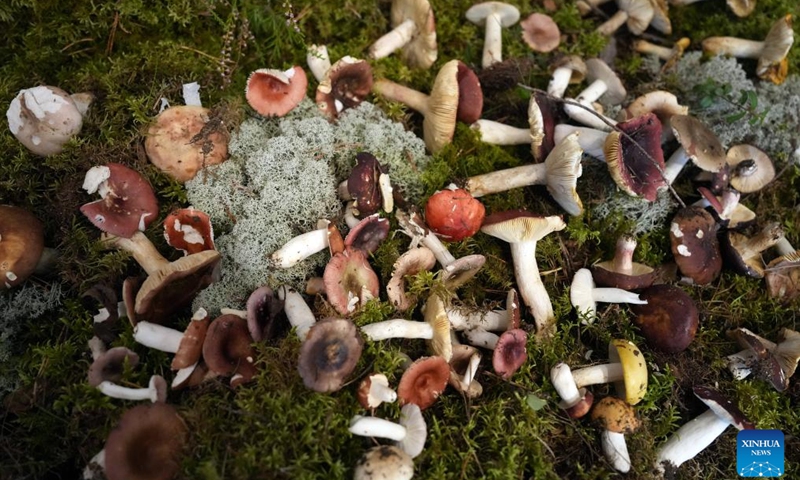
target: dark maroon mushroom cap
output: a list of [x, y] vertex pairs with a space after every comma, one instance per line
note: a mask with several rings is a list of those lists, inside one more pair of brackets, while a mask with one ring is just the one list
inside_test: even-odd
[[[609, 171], [612, 177], [620, 188], [630, 195], [639, 196], [650, 202], [655, 200], [659, 188], [667, 185], [661, 173], [665, 167], [661, 145], [661, 123], [653, 112], [617, 124], [617, 126], [642, 148], [636, 147], [627, 137], [622, 135], [617, 131], [613, 131], [607, 136], [604, 147], [604, 151]], [[643, 154], [642, 149], [646, 151], [652, 159]]]
[[110, 170], [110, 177], [105, 181], [106, 191], [104, 198], [84, 205], [79, 209], [96, 227], [105, 232], [119, 237], [130, 238], [136, 231], [143, 230], [158, 216], [158, 204], [151, 186], [141, 174], [123, 165], [115, 163], [109, 163], [105, 166]]
[[581, 418], [587, 414], [592, 408], [594, 401], [594, 397], [591, 391], [584, 388], [579, 389], [579, 391], [583, 396], [580, 401], [571, 407], [567, 408], [566, 412], [569, 417], [574, 419]]
[[209, 326], [203, 345], [203, 357], [210, 370], [224, 376], [239, 374], [249, 378], [255, 373], [254, 361], [255, 357], [255, 352], [252, 346], [253, 341], [248, 330], [246, 320], [234, 314], [226, 314], [215, 319]]
[[692, 298], [681, 289], [672, 285], [660, 284], [645, 289], [639, 296], [642, 300], [646, 300], [648, 304], [636, 305], [630, 305], [632, 312], [637, 315], [633, 322], [638, 326], [650, 347], [656, 350], [671, 354], [680, 352], [686, 349], [695, 337], [699, 322], [699, 313]]
[[[545, 93], [533, 92], [535, 106], [529, 104], [529, 122], [533, 117], [532, 113], [541, 118], [541, 125], [536, 125], [537, 133], [541, 133], [542, 141], [537, 146], [533, 142], [531, 146], [533, 157], [539, 161], [545, 160], [555, 146], [555, 126], [563, 121], [564, 114], [558, 103], [550, 99]], [[531, 112], [531, 109], [538, 109], [538, 112]], [[531, 130], [535, 126], [531, 123]]]
[[716, 279], [722, 269], [722, 259], [719, 244], [717, 237], [718, 225], [710, 214], [700, 207], [691, 206], [678, 210], [672, 220], [669, 231], [671, 242], [671, 249], [676, 263], [681, 272], [692, 279], [696, 284], [701, 285], [707, 284]]
[[358, 106], [370, 93], [372, 89], [373, 81], [371, 66], [367, 61], [355, 59], [351, 57], [343, 57], [330, 67], [317, 89], [315, 100], [321, 111], [330, 119], [337, 119], [342, 110]]
[[477, 121], [482, 116], [483, 100], [483, 95], [479, 79], [475, 73], [462, 62], [458, 62], [457, 79], [459, 91], [459, 95], [456, 119], [461, 122], [471, 124]]
[[376, 213], [362, 220], [354, 227], [349, 231], [344, 241], [344, 246], [364, 251], [369, 254], [374, 253], [388, 235], [390, 227], [389, 219], [380, 218]]
[[315, 391], [324, 393], [338, 391], [343, 386], [345, 378], [351, 374], [360, 358], [362, 351], [362, 341], [354, 324], [346, 319], [327, 318], [318, 322], [309, 329], [307, 336], [301, 347], [298, 364], [298, 370], [306, 387]]
[[745, 329], [739, 328], [728, 333], [736, 340], [740, 347], [751, 351], [754, 355], [752, 362], [751, 367], [758, 377], [768, 382], [779, 392], [784, 391], [788, 386], [788, 379], [778, 360], [760, 339], [751, 332]]
[[528, 335], [524, 330], [518, 329], [512, 329], [505, 332], [501, 335], [494, 350], [492, 363], [495, 372], [504, 379], [508, 379], [520, 368], [527, 358], [527, 343]]
[[737, 405], [732, 402], [718, 391], [709, 387], [701, 386], [695, 386], [693, 389], [694, 394], [710, 408], [718, 417], [727, 421], [739, 430], [750, 429], [755, 429], [755, 425], [746, 418]]
[[379, 211], [382, 205], [382, 195], [379, 186], [379, 177], [382, 172], [382, 168], [376, 157], [368, 152], [359, 152], [356, 156], [356, 165], [352, 170], [347, 182], [347, 187], [348, 191], [355, 201], [355, 216], [362, 219]]
[[276, 319], [283, 310], [284, 302], [278, 298], [270, 287], [265, 285], [253, 291], [249, 297], [246, 305], [248, 329], [254, 341], [259, 342], [276, 337], [279, 326]]
[[187, 440], [188, 433], [186, 425], [173, 406], [160, 402], [137, 405], [123, 414], [118, 425], [109, 435], [105, 445], [105, 474], [109, 480], [168, 480], [174, 477], [180, 468], [182, 451]]
[[88, 382], [92, 387], [96, 387], [104, 381], [109, 381], [115, 383], [119, 382], [122, 378], [125, 362], [127, 361], [131, 367], [135, 367], [139, 361], [139, 355], [125, 347], [115, 347], [108, 350], [97, 358], [90, 367], [88, 373]]

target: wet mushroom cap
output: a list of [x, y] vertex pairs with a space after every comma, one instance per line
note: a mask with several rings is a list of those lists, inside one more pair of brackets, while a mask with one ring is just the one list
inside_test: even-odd
[[6, 205], [0, 205], [0, 290], [11, 288], [24, 282], [33, 273], [44, 250], [44, 225], [33, 214], [22, 208]]
[[301, 348], [298, 364], [298, 369], [306, 387], [321, 393], [338, 391], [343, 386], [345, 378], [352, 373], [362, 353], [362, 341], [355, 326], [351, 321], [344, 319], [327, 318], [320, 321], [310, 328]]
[[257, 69], [248, 76], [245, 96], [249, 105], [259, 114], [266, 117], [274, 116], [282, 117], [298, 106], [305, 97], [308, 83], [307, 77], [302, 67], [295, 66], [285, 71], [270, 69]]
[[448, 241], [459, 241], [472, 236], [480, 230], [485, 214], [485, 208], [483, 204], [466, 190], [460, 188], [441, 190], [433, 194], [425, 204], [425, 222], [435, 234]]
[[431, 406], [446, 387], [450, 376], [450, 368], [448, 362], [440, 356], [422, 357], [410, 365], [402, 376], [397, 388], [397, 394], [401, 405], [412, 403], [418, 405], [422, 411]]
[[173, 406], [158, 401], [157, 403], [137, 405], [123, 414], [118, 425], [109, 435], [105, 445], [106, 457], [105, 474], [109, 480], [167, 480], [173, 478], [179, 471], [181, 464], [180, 456], [188, 437], [187, 427]]
[[699, 313], [694, 301], [681, 289], [675, 286], [664, 284], [658, 284], [645, 289], [640, 295], [640, 299], [647, 300], [647, 304], [630, 306], [633, 313], [637, 315], [633, 322], [638, 326], [650, 347], [661, 352], [672, 354], [685, 350], [695, 337], [699, 322]]
[[379, 185], [379, 177], [383, 172], [380, 164], [375, 156], [367, 152], [359, 152], [356, 156], [356, 166], [352, 169], [347, 181], [347, 188], [348, 192], [355, 202], [355, 216], [358, 218], [364, 218], [373, 214], [380, 210], [382, 203], [382, 195]]
[[700, 207], [687, 207], [679, 210], [673, 218], [670, 227], [671, 250], [676, 263], [682, 274], [689, 276], [697, 285], [706, 285], [718, 277], [722, 267], [722, 258], [717, 237], [718, 225], [710, 214]]

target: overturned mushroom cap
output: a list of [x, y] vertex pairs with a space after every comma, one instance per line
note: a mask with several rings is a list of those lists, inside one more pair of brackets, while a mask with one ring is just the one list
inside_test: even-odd
[[181, 183], [193, 179], [198, 171], [206, 166], [218, 164], [226, 160], [228, 155], [228, 141], [227, 134], [223, 128], [212, 127], [209, 110], [202, 106], [171, 106], [158, 115], [155, 122], [148, 130], [145, 146], [146, 153], [151, 162], [163, 172]]
[[774, 179], [775, 175], [774, 165], [768, 155], [763, 151], [754, 146], [745, 144], [741, 144], [730, 147], [727, 152], [726, 160], [731, 170], [730, 183], [732, 187], [742, 193], [749, 193], [757, 191], [761, 189]]
[[604, 152], [609, 171], [616, 184], [624, 191], [631, 196], [640, 196], [649, 202], [655, 201], [659, 187], [667, 185], [661, 173], [665, 167], [661, 145], [661, 124], [657, 117], [654, 113], [649, 113], [616, 125], [644, 149], [652, 159], [647, 157], [642, 150], [617, 131], [609, 132], [604, 145]]
[[344, 109], [353, 108], [357, 106], [366, 99], [372, 89], [373, 79], [371, 67], [367, 61], [345, 56], [332, 65], [330, 69], [326, 72], [325, 77], [318, 85], [315, 100], [320, 110], [330, 119], [336, 119]]
[[755, 364], [753, 366], [757, 376], [765, 380], [769, 383], [778, 391], [784, 391], [788, 386], [789, 379], [774, 353], [774, 348], [772, 352], [760, 338], [748, 330], [743, 328], [738, 328], [727, 333], [736, 340], [740, 347], [749, 351], [753, 354]]
[[415, 275], [423, 271], [429, 271], [436, 263], [435, 257], [431, 250], [424, 247], [420, 247], [409, 250], [400, 256], [393, 266], [392, 276], [386, 287], [388, 299], [397, 310], [401, 312], [405, 311], [410, 307], [412, 300], [409, 299], [405, 291], [405, 282], [404, 277], [407, 275]]
[[436, 61], [438, 54], [434, 14], [428, 0], [406, 0], [392, 2], [391, 16], [392, 26], [396, 27], [409, 18], [415, 22], [416, 32], [409, 42], [402, 48], [401, 57], [404, 62], [412, 68], [428, 69]]
[[298, 106], [301, 101], [305, 98], [308, 81], [304, 70], [299, 66], [295, 66], [285, 71], [270, 69], [258, 69], [251, 73], [248, 78], [245, 93], [248, 104], [259, 114], [266, 117], [273, 116], [282, 117]]
[[351, 374], [362, 353], [362, 341], [354, 324], [350, 320], [332, 318], [328, 318], [320, 321], [310, 328], [301, 348], [298, 364], [298, 369], [305, 386], [315, 391], [324, 393], [337, 391], [343, 386], [345, 378]]
[[412, 403], [418, 405], [422, 411], [432, 405], [438, 397], [446, 388], [450, 375], [449, 365], [445, 359], [439, 356], [418, 358], [405, 372], [398, 385], [397, 394], [401, 405]]
[[181, 454], [188, 435], [187, 427], [174, 407], [165, 403], [159, 402], [146, 405], [138, 405], [125, 412], [116, 428], [110, 432], [105, 445], [106, 456], [105, 474], [109, 480], [168, 480], [176, 475], [181, 465]]
[[158, 216], [158, 204], [151, 186], [141, 174], [134, 170], [118, 163], [109, 163], [103, 166], [92, 167], [86, 174], [82, 188], [91, 194], [97, 192], [102, 199], [81, 206], [80, 211], [100, 230], [119, 237], [130, 238], [138, 231], [144, 231]]
[[788, 73], [788, 54], [794, 42], [794, 34], [792, 26], [792, 15], [788, 14], [783, 17], [774, 23], [764, 40], [764, 46], [758, 60], [756, 71], [759, 78], [768, 80], [776, 84], [782, 84]]
[[122, 379], [124, 366], [126, 362], [133, 368], [139, 363], [139, 355], [125, 347], [115, 347], [108, 350], [96, 359], [89, 368], [88, 375], [88, 382], [90, 386], [96, 387], [105, 381], [117, 383]]
[[19, 285], [34, 273], [35, 268], [44, 250], [44, 225], [33, 214], [22, 208], [0, 204], [0, 291]]
[[557, 24], [553, 20], [550, 16], [538, 13], [533, 13], [524, 20], [519, 23], [522, 28], [522, 37], [524, 41], [533, 51], [547, 53], [559, 47], [561, 34]]
[[379, 279], [369, 263], [365, 251], [351, 248], [346, 248], [343, 252], [337, 253], [331, 258], [326, 266], [323, 276], [326, 294], [329, 302], [340, 314], [345, 315], [351, 314], [356, 308], [368, 300], [379, 296]]
[[688, 207], [679, 210], [674, 216], [670, 225], [670, 231], [671, 247], [674, 259], [682, 273], [693, 280], [697, 284], [702, 285], [707, 284], [716, 279], [722, 269], [722, 259], [717, 235], [718, 225], [710, 214], [700, 207]]

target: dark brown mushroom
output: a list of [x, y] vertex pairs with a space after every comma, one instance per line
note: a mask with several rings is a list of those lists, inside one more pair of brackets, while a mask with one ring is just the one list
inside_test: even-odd
[[305, 386], [315, 391], [324, 393], [337, 391], [342, 388], [344, 381], [353, 371], [362, 353], [362, 341], [354, 324], [350, 321], [345, 319], [328, 318], [320, 321], [310, 328], [301, 348], [298, 363], [298, 369]]
[[209, 369], [223, 376], [232, 376], [249, 380], [255, 375], [256, 369], [254, 365], [255, 357], [255, 351], [252, 346], [253, 341], [248, 330], [246, 320], [236, 315], [228, 314], [216, 318], [209, 326], [203, 345], [203, 357]]
[[164, 221], [164, 237], [169, 245], [184, 252], [185, 255], [197, 253], [202, 251], [215, 249], [213, 230], [209, 216], [201, 211], [191, 207], [183, 209], [178, 209], [169, 214]]
[[695, 337], [699, 322], [699, 313], [693, 299], [681, 289], [675, 286], [664, 284], [660, 284], [646, 288], [639, 296], [648, 303], [639, 305], [634, 304], [630, 306], [632, 312], [637, 315], [633, 322], [638, 326], [650, 347], [656, 350], [671, 354], [680, 352], [686, 349]]
[[636, 290], [649, 287], [654, 281], [656, 276], [655, 269], [649, 266], [633, 261], [633, 254], [637, 244], [636, 239], [629, 235], [621, 235], [617, 240], [615, 252], [613, 259], [608, 261], [599, 262], [592, 267], [592, 275], [597, 285], [601, 287], [612, 287], [627, 290]]
[[[661, 145], [661, 124], [657, 116], [653, 113], [648, 113], [625, 122], [621, 122], [616, 125], [639, 145], [634, 145], [626, 136], [622, 136], [619, 131], [613, 131], [607, 135], [604, 147], [604, 153], [609, 171], [616, 184], [624, 191], [631, 196], [640, 196], [646, 200], [651, 202], [655, 200], [659, 188], [667, 185], [661, 173], [665, 167]], [[641, 149], [647, 152], [648, 156], [643, 153]]]
[[326, 73], [324, 79], [319, 83], [316, 93], [316, 101], [318, 108], [330, 119], [335, 121], [344, 109], [353, 108], [359, 105], [369, 94], [373, 85], [373, 80], [371, 67], [368, 62], [351, 57], [345, 56], [331, 66]]
[[718, 225], [710, 214], [700, 207], [690, 206], [679, 210], [672, 219], [670, 230], [671, 247], [674, 258], [681, 272], [699, 285], [705, 285], [716, 279], [721, 270], [722, 260], [717, 235]]

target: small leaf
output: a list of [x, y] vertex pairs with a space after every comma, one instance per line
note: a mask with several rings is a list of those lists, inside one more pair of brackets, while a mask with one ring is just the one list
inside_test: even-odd
[[529, 407], [535, 411], [539, 411], [547, 405], [547, 401], [538, 397], [534, 394], [527, 394], [526, 401]]
[[748, 112], [741, 112], [725, 117], [726, 122], [731, 123], [735, 122], [743, 118], [747, 113]]

